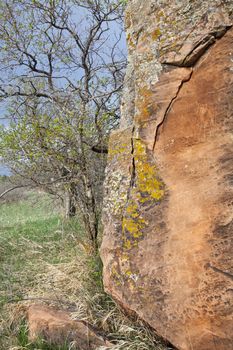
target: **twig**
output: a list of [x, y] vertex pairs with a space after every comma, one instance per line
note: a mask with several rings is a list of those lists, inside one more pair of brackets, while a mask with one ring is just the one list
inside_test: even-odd
[[12, 187], [6, 190], [2, 193], [0, 195], [0, 199], [8, 193], [16, 189], [31, 186], [29, 185], [19, 185]]

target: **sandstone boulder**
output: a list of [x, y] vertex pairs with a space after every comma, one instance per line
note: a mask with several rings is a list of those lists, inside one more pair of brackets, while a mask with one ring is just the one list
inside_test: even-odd
[[104, 279], [105, 289], [128, 310], [134, 311], [161, 335], [180, 350], [233, 350], [233, 312], [232, 227], [233, 181], [232, 177], [233, 163], [233, 39], [232, 19], [233, 2], [209, 1], [149, 1], [130, 0], [126, 16], [126, 22], [129, 53], [129, 65], [126, 81], [120, 129], [111, 135], [106, 181], [103, 219], [104, 225], [104, 237], [101, 249], [101, 254], [104, 266]]
[[72, 348], [86, 350], [93, 350], [103, 346], [109, 347], [110, 349], [111, 344], [98, 335], [87, 325], [80, 321], [72, 320], [69, 313], [49, 307], [41, 305], [31, 305], [28, 309], [27, 320], [28, 318], [29, 336], [29, 340], [33, 342], [37, 341], [38, 339], [42, 339], [53, 345], [58, 345], [62, 346], [65, 344], [72, 344]]

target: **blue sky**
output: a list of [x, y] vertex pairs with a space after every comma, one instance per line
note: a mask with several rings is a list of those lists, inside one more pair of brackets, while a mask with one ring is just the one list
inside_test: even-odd
[[6, 175], [9, 176], [10, 175], [10, 171], [9, 170], [6, 166], [0, 164], [0, 176]]
[[[109, 39], [108, 39], [105, 44], [108, 52], [109, 47], [111, 47], [111, 42], [114, 36], [118, 34], [120, 29], [119, 25], [116, 23], [112, 22], [110, 26], [110, 30], [108, 32]], [[3, 117], [6, 115], [7, 107], [7, 100], [6, 103], [2, 102], [1, 101], [0, 108], [0, 124], [6, 125], [10, 122], [9, 121]], [[125, 35], [123, 35], [121, 39], [119, 49], [123, 51], [126, 55], [127, 50], [126, 48], [126, 44]], [[9, 170], [2, 164], [0, 159], [0, 175], [9, 175]], [[75, 13], [75, 17], [80, 17], [80, 19], [83, 15], [83, 12], [81, 16], [79, 12]], [[85, 29], [85, 20], [82, 24], [84, 25], [84, 31]], [[115, 37], [113, 41], [114, 42], [115, 41]]]

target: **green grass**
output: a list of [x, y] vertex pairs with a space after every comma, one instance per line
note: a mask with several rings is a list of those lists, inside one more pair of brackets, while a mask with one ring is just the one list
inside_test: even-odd
[[27, 325], [25, 323], [25, 304], [43, 303], [69, 310], [75, 319], [85, 320], [106, 334], [114, 344], [113, 350], [162, 350], [169, 349], [155, 335], [151, 330], [138, 320], [129, 320], [118, 306], [103, 290], [102, 277], [102, 264], [99, 256], [91, 256], [83, 230], [77, 218], [68, 221], [63, 219], [57, 207], [50, 197], [42, 193], [30, 192], [22, 201], [0, 204], [0, 350], [68, 350], [70, 346], [63, 344], [59, 347], [47, 344], [41, 340], [31, 345], [28, 339]]
[[39, 339], [35, 342], [31, 343], [28, 338], [28, 329], [26, 324], [24, 323], [26, 322], [22, 322], [22, 324], [20, 325], [17, 337], [18, 344], [22, 349], [29, 350], [33, 350], [37, 349], [42, 350], [69, 350], [69, 345], [64, 344], [59, 346], [53, 344], [49, 344], [44, 341], [43, 339]]
[[[77, 246], [76, 242], [78, 238], [83, 236], [82, 230], [77, 220], [73, 220], [68, 222], [62, 218], [58, 210], [54, 210], [55, 205], [52, 199], [48, 196], [42, 193], [30, 192], [27, 199], [17, 202], [2, 204], [0, 206], [0, 313], [2, 316], [0, 320], [0, 349], [7, 350], [6, 339], [11, 345], [15, 345], [18, 341], [17, 335], [13, 334], [12, 330], [6, 327], [7, 319], [7, 308], [14, 302], [29, 298], [38, 297], [37, 289], [42, 289], [42, 300], [44, 291], [39, 285], [38, 277], [42, 276], [45, 277], [49, 267], [69, 262], [77, 255]], [[44, 343], [39, 348], [37, 345], [36, 349], [51, 349]], [[52, 295], [52, 299], [58, 297]], [[32, 349], [32, 347], [27, 347], [27, 349]]]

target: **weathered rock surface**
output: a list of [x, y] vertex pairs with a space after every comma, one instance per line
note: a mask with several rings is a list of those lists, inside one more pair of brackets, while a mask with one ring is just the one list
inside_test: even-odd
[[31, 305], [28, 310], [27, 319], [28, 317], [29, 336], [29, 340], [33, 342], [41, 338], [45, 340], [50, 344], [64, 346], [62, 345], [72, 343], [72, 349], [94, 350], [102, 346], [111, 347], [111, 344], [99, 336], [97, 334], [81, 321], [76, 321], [72, 320], [67, 312], [57, 310], [53, 308], [41, 305]]
[[109, 158], [105, 184], [104, 223], [104, 236], [101, 252], [104, 268], [105, 289], [127, 309], [135, 312], [173, 345], [182, 350], [233, 350], [233, 273], [231, 260], [233, 251], [232, 243], [233, 165], [233, 39], [232, 17], [233, 5], [231, 1], [191, 1], [149, 1], [130, 0], [126, 16], [127, 35], [129, 50], [129, 65], [126, 81], [120, 129], [111, 135]]

